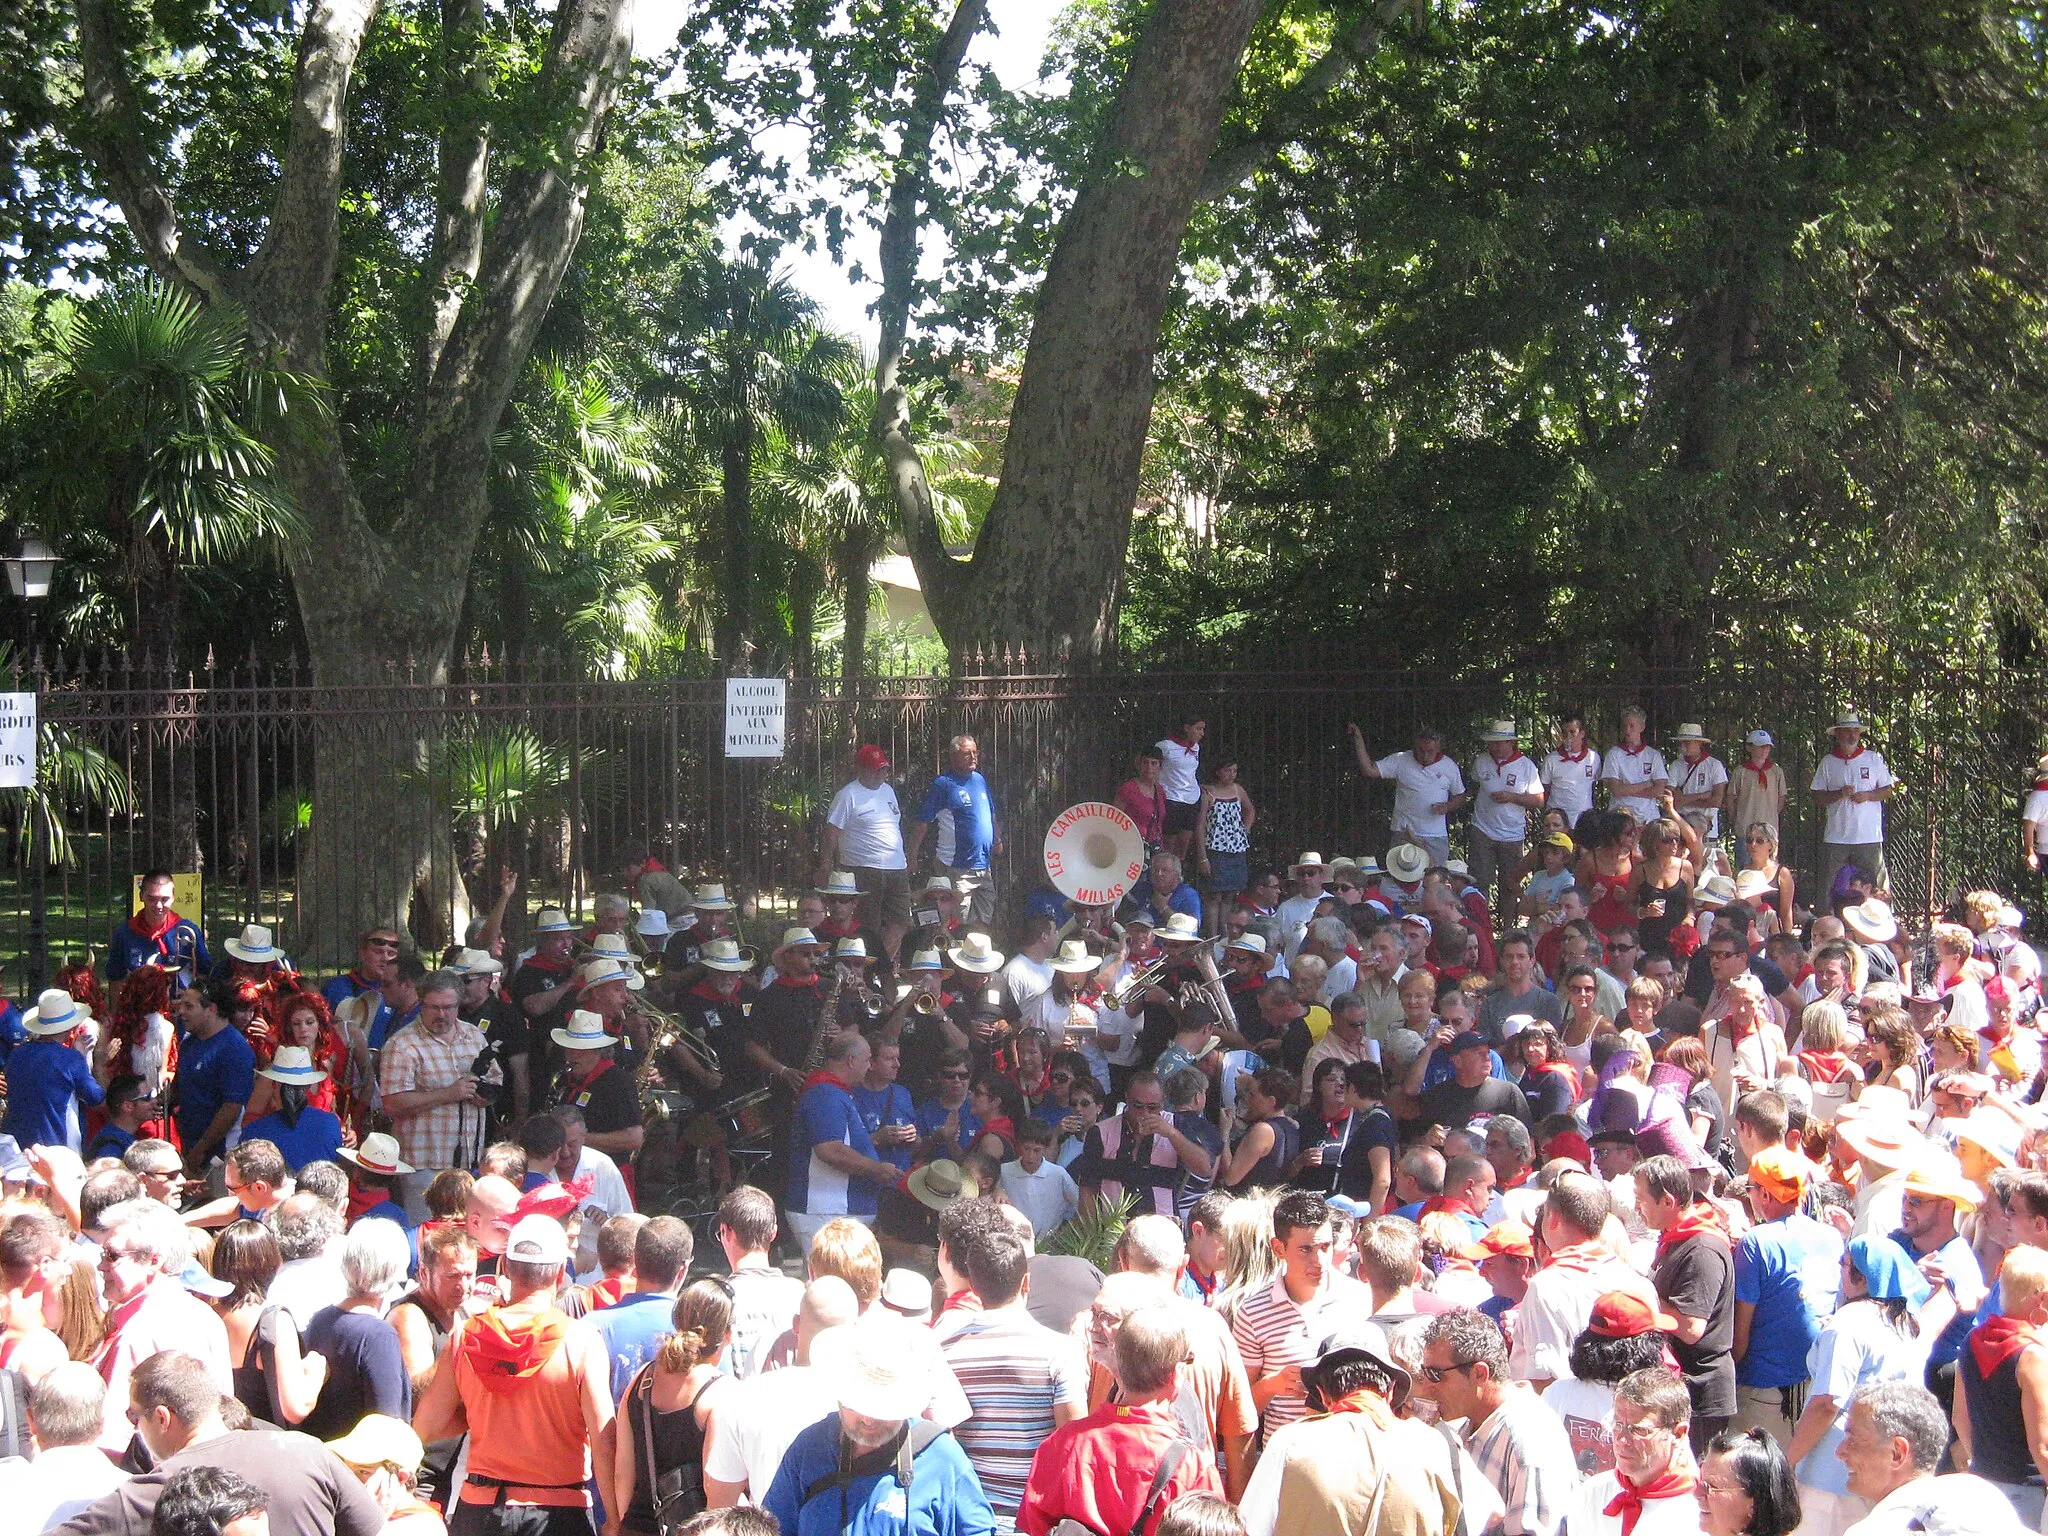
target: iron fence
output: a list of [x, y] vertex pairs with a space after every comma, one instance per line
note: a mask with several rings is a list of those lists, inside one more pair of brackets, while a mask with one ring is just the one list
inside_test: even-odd
[[[1888, 811], [1888, 853], [1901, 906], [1930, 910], [1980, 882], [2014, 889], [2020, 850], [2017, 814], [2044, 739], [2044, 675], [1983, 662], [1960, 667], [1882, 655], [1727, 660], [1701, 677], [1472, 674], [1455, 678], [1380, 665], [1366, 645], [1286, 670], [1059, 672], [1016, 656], [971, 656], [955, 675], [791, 680], [785, 757], [771, 762], [723, 757], [724, 681], [712, 678], [605, 679], [542, 661], [464, 662], [444, 682], [401, 676], [329, 686], [292, 667], [172, 672], [115, 659], [37, 661], [16, 682], [39, 693], [43, 720], [72, 770], [45, 778], [67, 834], [63, 858], [46, 871], [51, 958], [103, 951], [108, 931], [130, 911], [133, 876], [159, 862], [203, 874], [202, 921], [215, 944], [247, 922], [267, 923], [303, 966], [342, 964], [351, 914], [404, 913], [423, 948], [440, 945], [489, 904], [500, 869], [520, 875], [511, 928], [545, 901], [581, 913], [640, 845], [684, 875], [737, 886], [764, 933], [814, 874], [818, 826], [857, 741], [884, 745], [907, 813], [960, 733], [977, 737], [1007, 845], [996, 872], [1002, 897], [1014, 903], [1038, 877], [1043, 828], [1068, 803], [1111, 796], [1137, 750], [1197, 710], [1211, 722], [1204, 760], [1234, 759], [1258, 809], [1253, 860], [1287, 864], [1301, 852], [1384, 854], [1392, 790], [1356, 774], [1345, 730], [1355, 720], [1380, 754], [1407, 744], [1419, 724], [1434, 723], [1467, 764], [1488, 721], [1509, 714], [1533, 736], [1568, 709], [1585, 714], [1597, 741], [1609, 741], [1628, 702], [1650, 708], [1652, 741], [1667, 741], [1681, 721], [1700, 721], [1731, 765], [1749, 728], [1772, 729], [1793, 791], [1783, 831], [1784, 859], [1803, 874], [1816, 868], [1818, 815], [1803, 792], [1838, 707], [1859, 707], [1903, 785]], [[0, 962], [9, 991], [27, 988], [33, 893], [17, 813], [0, 890]], [[93, 794], [75, 766], [96, 754], [127, 795]]]

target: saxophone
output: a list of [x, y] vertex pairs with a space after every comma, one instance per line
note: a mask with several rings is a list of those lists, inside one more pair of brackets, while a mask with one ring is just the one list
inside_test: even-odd
[[826, 1047], [831, 1039], [838, 1031], [838, 998], [846, 978], [845, 971], [835, 963], [822, 991], [818, 1016], [814, 1024], [803, 1068], [806, 1078], [822, 1066]]

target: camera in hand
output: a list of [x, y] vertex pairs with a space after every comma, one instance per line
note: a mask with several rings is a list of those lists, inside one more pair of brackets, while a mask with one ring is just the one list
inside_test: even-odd
[[468, 1068], [468, 1073], [476, 1079], [474, 1091], [478, 1099], [487, 1105], [496, 1106], [503, 1094], [503, 1084], [486, 1081], [485, 1076], [496, 1062], [493, 1048], [487, 1044], [477, 1055]]

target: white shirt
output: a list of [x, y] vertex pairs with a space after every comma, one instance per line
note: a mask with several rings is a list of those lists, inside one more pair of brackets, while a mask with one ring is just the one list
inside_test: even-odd
[[798, 1434], [833, 1411], [833, 1385], [813, 1366], [791, 1366], [739, 1380], [722, 1396], [717, 1434], [711, 1437], [703, 1466], [704, 1477], [724, 1483], [745, 1485], [749, 1502], [760, 1504], [774, 1480], [784, 1456]]
[[1030, 1220], [1036, 1239], [1041, 1242], [1075, 1213], [1078, 1207], [1078, 1186], [1066, 1169], [1046, 1157], [1034, 1173], [1025, 1173], [1020, 1160], [1002, 1164], [999, 1181], [1007, 1201]]
[[2048, 790], [2036, 789], [2028, 791], [2023, 807], [2022, 821], [2035, 824], [2035, 848], [2038, 853], [2048, 854]]
[[1412, 752], [1406, 750], [1376, 761], [1380, 776], [1393, 779], [1397, 786], [1392, 821], [1392, 830], [1424, 838], [1443, 838], [1449, 836], [1445, 815], [1431, 808], [1465, 792], [1465, 784], [1458, 766], [1446, 753], [1427, 765], [1419, 763]]
[[1594, 792], [1601, 773], [1601, 757], [1585, 746], [1575, 758], [1569, 758], [1555, 749], [1544, 758], [1540, 775], [1547, 788], [1547, 806], [1564, 812], [1572, 824], [1593, 805]]
[[29, 1536], [55, 1528], [116, 1489], [129, 1478], [95, 1444], [80, 1446], [60, 1446], [43, 1450], [34, 1460], [10, 1459], [0, 1463], [0, 1507], [9, 1510], [9, 1528]]
[[327, 1251], [309, 1258], [284, 1262], [266, 1290], [266, 1305], [284, 1309], [302, 1333], [316, 1313], [330, 1306], [338, 1306], [347, 1298], [348, 1286], [340, 1267], [341, 1238], [336, 1238]]
[[1337, 997], [1356, 988], [1358, 977], [1358, 964], [1348, 954], [1328, 966], [1325, 985], [1316, 1001], [1327, 1007]]
[[1519, 752], [1504, 763], [1496, 762], [1490, 753], [1482, 753], [1475, 759], [1472, 774], [1474, 788], [1473, 825], [1478, 832], [1497, 842], [1518, 842], [1526, 836], [1529, 811], [1523, 805], [1493, 801], [1489, 794], [1498, 791], [1520, 795], [1542, 793], [1543, 784], [1536, 762]]
[[1161, 786], [1167, 800], [1185, 804], [1196, 804], [1200, 798], [1198, 775], [1200, 744], [1184, 745], [1174, 738], [1168, 738], [1155, 744], [1162, 755]]
[[744, 1382], [760, 1374], [760, 1361], [779, 1337], [796, 1325], [805, 1283], [772, 1267], [748, 1262], [732, 1272], [732, 1322], [726, 1358], [733, 1377]]
[[1863, 1519], [1849, 1526], [1844, 1536], [1901, 1536], [1926, 1529], [1926, 1517], [1937, 1508], [1944, 1513], [1944, 1529], [1982, 1532], [1992, 1536], [2007, 1533], [2017, 1536], [2024, 1531], [2008, 1499], [1997, 1486], [1972, 1474], [1955, 1474], [1911, 1480], [1880, 1499]]
[[1020, 952], [1007, 961], [1002, 974], [1012, 1002], [1021, 1013], [1038, 997], [1050, 989], [1054, 974], [1050, 961], [1042, 961]]
[[1282, 901], [1275, 911], [1281, 945], [1285, 953], [1290, 956], [1296, 953], [1305, 934], [1305, 930], [1325, 892], [1320, 892], [1313, 896], [1299, 895], [1289, 897]]
[[[1583, 1481], [1568, 1505], [1567, 1526], [1573, 1536], [1620, 1536], [1622, 1525], [1620, 1514], [1608, 1516], [1603, 1511], [1620, 1490], [1616, 1473], [1607, 1472]], [[1645, 1501], [1632, 1536], [1694, 1536], [1703, 1529], [1700, 1505], [1691, 1490], [1676, 1496]]]
[[579, 1283], [590, 1283], [602, 1277], [598, 1254], [598, 1232], [606, 1219], [634, 1212], [634, 1202], [616, 1162], [606, 1153], [586, 1145], [581, 1152], [572, 1178], [593, 1177], [593, 1189], [583, 1202], [577, 1249], [573, 1256], [574, 1275]]
[[[1704, 753], [1697, 761], [1687, 762], [1681, 754], [1669, 764], [1672, 787], [1675, 795], [1704, 794], [1729, 783], [1728, 769], [1717, 757]], [[1703, 815], [1707, 818], [1706, 839], [1712, 841], [1719, 837], [1719, 808], [1678, 806], [1679, 815]]]
[[857, 779], [842, 786], [833, 798], [828, 813], [828, 823], [841, 831], [839, 858], [843, 867], [898, 870], [906, 868], [900, 808], [894, 789], [886, 782], [871, 790]]
[[[1666, 766], [1660, 752], [1646, 744], [1633, 753], [1619, 745], [1608, 749], [1602, 762], [1601, 777], [1632, 785], [1649, 786], [1668, 781]], [[1653, 795], [1622, 794], [1611, 797], [1611, 808], [1631, 816], [1641, 825], [1659, 818], [1660, 809]]]
[[[1816, 792], [1849, 788], [1860, 792], [1890, 786], [1896, 781], [1881, 755], [1867, 748], [1860, 748], [1854, 756], [1845, 758], [1832, 751], [1820, 759], [1810, 786]], [[1838, 844], [1869, 844], [1883, 841], [1883, 802], [1852, 802], [1843, 797], [1826, 806], [1823, 842]]]

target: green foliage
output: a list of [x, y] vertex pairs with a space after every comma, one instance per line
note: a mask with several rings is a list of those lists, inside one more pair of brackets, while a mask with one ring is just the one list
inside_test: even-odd
[[1114, 1201], [1098, 1196], [1096, 1200], [1079, 1208], [1076, 1214], [1036, 1245], [1039, 1252], [1084, 1258], [1106, 1273], [1114, 1267], [1115, 1253], [1126, 1226], [1136, 1210], [1136, 1195], [1124, 1194]]

